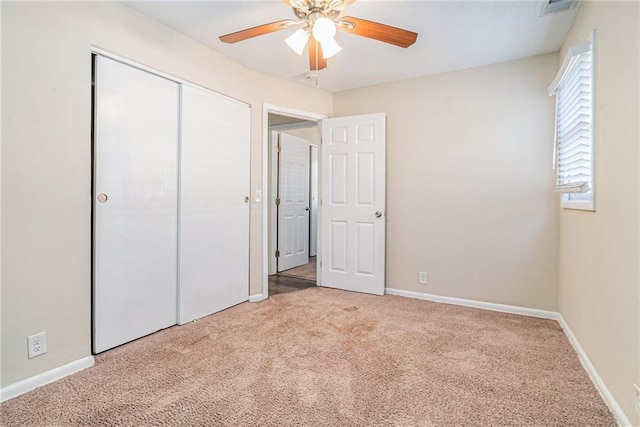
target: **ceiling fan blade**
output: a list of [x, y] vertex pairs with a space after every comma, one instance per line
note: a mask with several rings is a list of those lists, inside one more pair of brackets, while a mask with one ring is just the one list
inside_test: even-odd
[[339, 29], [345, 32], [377, 40], [401, 47], [406, 48], [412, 45], [416, 41], [418, 34], [414, 32], [391, 26], [354, 17], [344, 17], [340, 21], [355, 24], [351, 29], [350, 26], [337, 25]]
[[282, 30], [289, 27], [295, 21], [287, 20], [282, 20], [254, 27], [228, 34], [218, 37], [222, 42], [229, 43], [234, 43], [258, 36]]
[[308, 43], [310, 70], [321, 70], [327, 68], [327, 60], [323, 56], [322, 48], [319, 42], [318, 44], [313, 36], [314, 35], [310, 35]]

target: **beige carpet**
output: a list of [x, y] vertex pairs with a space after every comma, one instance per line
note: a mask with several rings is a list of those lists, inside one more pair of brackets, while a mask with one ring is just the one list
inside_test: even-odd
[[279, 275], [286, 276], [303, 278], [309, 280], [316, 280], [317, 273], [316, 272], [316, 257], [309, 257], [309, 263], [278, 273]]
[[84, 425], [153, 426], [228, 426], [615, 426], [615, 422], [585, 373], [557, 322], [390, 296], [380, 297], [312, 287], [300, 292], [277, 295], [261, 303], [245, 303], [186, 326], [174, 327], [97, 356], [94, 367], [1, 404], [2, 426], [75, 426]]

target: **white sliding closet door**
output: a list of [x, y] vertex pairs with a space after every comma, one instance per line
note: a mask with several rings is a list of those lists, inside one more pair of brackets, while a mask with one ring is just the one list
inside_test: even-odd
[[202, 89], [183, 85], [182, 90], [181, 185], [180, 197], [179, 302], [179, 325], [232, 306], [248, 299], [249, 240], [249, 202], [244, 198], [249, 196], [250, 157], [250, 111], [248, 106]]
[[94, 331], [93, 350], [97, 353], [175, 324], [177, 316], [177, 168], [179, 109], [179, 84], [166, 79], [98, 55], [96, 62], [95, 157], [94, 196]]

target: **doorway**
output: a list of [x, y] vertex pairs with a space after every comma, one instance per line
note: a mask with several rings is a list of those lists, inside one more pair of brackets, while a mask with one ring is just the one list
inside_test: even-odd
[[263, 104], [263, 191], [256, 193], [256, 199], [261, 200], [263, 193], [267, 202], [263, 204], [263, 293], [249, 297], [251, 301], [259, 301], [269, 296], [269, 274], [277, 272], [272, 261], [275, 257], [274, 216], [268, 199], [270, 186], [275, 168], [272, 164], [269, 123], [269, 114], [277, 115], [315, 122], [321, 129], [318, 161], [320, 202], [318, 208], [318, 238], [317, 248], [319, 268], [317, 268], [316, 284], [320, 286], [379, 295], [383, 295], [385, 287], [386, 182], [385, 163], [385, 127], [386, 117], [384, 113], [339, 117], [328, 119], [323, 116]]
[[271, 167], [268, 201], [270, 205], [270, 243], [269, 294], [287, 293], [316, 286], [317, 271], [318, 163], [318, 126], [316, 122], [277, 114], [268, 114]]

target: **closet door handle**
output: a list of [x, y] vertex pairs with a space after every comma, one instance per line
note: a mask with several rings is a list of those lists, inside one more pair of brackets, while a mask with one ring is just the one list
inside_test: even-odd
[[244, 197], [244, 202], [247, 203], [249, 203], [249, 197], [247, 196]]
[[100, 193], [97, 197], [97, 199], [100, 203], [104, 203], [108, 200], [108, 196], [104, 193]]

